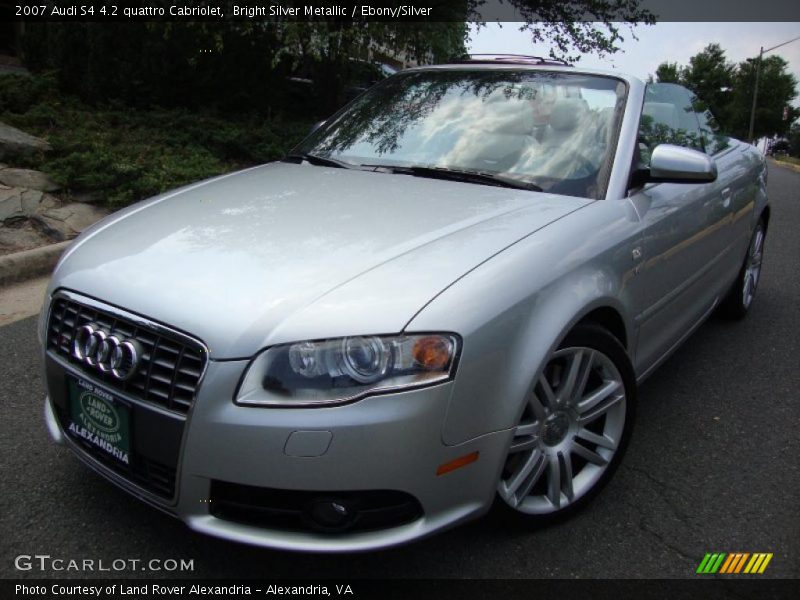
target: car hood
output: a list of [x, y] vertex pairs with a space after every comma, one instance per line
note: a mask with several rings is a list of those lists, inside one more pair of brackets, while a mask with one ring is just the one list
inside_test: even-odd
[[587, 204], [588, 200], [511, 189], [390, 174], [279, 163], [273, 163], [189, 186], [125, 209], [86, 231], [60, 262], [50, 286], [74, 290], [178, 328], [205, 341], [212, 358], [246, 358], [268, 345], [303, 339], [398, 332], [438, 293], [482, 262], [532, 232]]

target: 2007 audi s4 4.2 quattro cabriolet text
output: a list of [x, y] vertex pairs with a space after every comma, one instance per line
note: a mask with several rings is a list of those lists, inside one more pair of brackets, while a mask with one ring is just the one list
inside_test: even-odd
[[712, 117], [685, 88], [531, 58], [494, 56], [400, 72], [370, 89], [318, 126], [282, 160], [174, 190], [122, 210], [84, 232], [66, 252], [53, 274], [39, 326], [47, 388], [45, 415], [50, 435], [107, 480], [202, 532], [230, 540], [294, 550], [350, 551], [395, 546], [479, 516], [494, 507], [512, 519], [536, 523], [564, 517], [589, 502], [615, 472], [632, 431], [638, 385], [715, 310], [742, 318], [754, 301], [769, 218], [765, 160], [754, 147], [720, 134]]

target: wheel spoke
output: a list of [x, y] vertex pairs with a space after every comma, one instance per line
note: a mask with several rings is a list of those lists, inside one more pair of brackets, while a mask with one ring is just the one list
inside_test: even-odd
[[537, 422], [541, 423], [547, 418], [547, 412], [546, 405], [540, 400], [540, 396], [535, 392], [530, 395], [528, 402], [528, 407], [532, 413]]
[[537, 447], [540, 441], [536, 438], [529, 438], [513, 442], [509, 449], [509, 454], [517, 453]]
[[744, 283], [742, 291], [742, 302], [745, 308], [749, 306], [755, 294], [760, 275], [760, 271], [763, 258], [763, 254], [764, 234], [762, 229], [757, 229], [750, 247], [749, 252], [747, 267], [744, 278]]
[[569, 452], [566, 453], [558, 452], [559, 468], [561, 472], [561, 489], [570, 502], [574, 499], [573, 476], [571, 458]]
[[614, 380], [605, 380], [601, 386], [579, 401], [577, 405], [578, 412], [582, 414], [589, 411], [615, 392], [621, 387], [621, 382]]
[[594, 364], [594, 358], [595, 354], [592, 350], [586, 353], [581, 362], [581, 366], [576, 384], [569, 400], [571, 404], [578, 402], [582, 396], [586, 388], [591, 371]]
[[516, 493], [517, 503], [521, 501], [529, 494], [531, 490], [541, 477], [545, 469], [547, 462], [543, 453], [539, 452], [534, 467], [529, 476], [519, 488]]
[[596, 465], [601, 466], [605, 465], [609, 461], [594, 451], [590, 450], [578, 443], [573, 443], [571, 449], [575, 454]]
[[576, 435], [580, 438], [601, 447], [611, 450], [615, 450], [617, 445], [616, 441], [605, 435], [599, 435], [584, 428], [583, 428], [578, 431]]
[[538, 434], [539, 428], [539, 422], [534, 422], [530, 423], [521, 424], [516, 427], [514, 431], [514, 437], [529, 436], [534, 436]]
[[573, 353], [567, 369], [567, 375], [560, 387], [559, 392], [559, 397], [563, 399], [571, 397], [577, 382], [578, 377], [583, 356], [583, 350], [578, 350]]
[[[537, 401], [543, 409], [545, 408], [551, 410], [551, 411], [555, 409], [557, 405], [557, 400], [552, 388], [552, 387], [544, 374], [539, 376], [538, 387], [540, 391], [540, 395], [537, 395]], [[536, 418], [540, 418], [538, 414]], [[544, 411], [542, 413], [544, 416]]]
[[573, 353], [568, 368], [566, 379], [560, 387], [558, 395], [558, 399], [560, 403], [571, 403], [577, 401], [583, 393], [594, 361], [594, 352], [590, 351], [578, 350]]
[[544, 454], [538, 450], [534, 450], [514, 475], [502, 485], [502, 492], [505, 498], [510, 501], [515, 505], [519, 503], [530, 491], [541, 476], [543, 472], [547, 462]]
[[757, 233], [753, 254], [755, 256], [761, 254], [763, 250], [764, 236], [762, 230]]
[[548, 477], [547, 496], [551, 503], [557, 508], [559, 508], [561, 504], [561, 469], [560, 462], [555, 455], [548, 455]]
[[748, 270], [745, 277], [745, 283], [743, 293], [743, 299], [745, 304], [748, 303], [751, 295], [752, 285], [752, 273]]
[[610, 409], [620, 403], [624, 398], [624, 393], [620, 393], [608, 397], [601, 403], [596, 405], [594, 409], [581, 412], [577, 422], [582, 425], [591, 422], [607, 412]]
[[508, 453], [514, 453], [533, 448], [539, 444], [538, 432], [540, 427], [538, 422], [521, 424], [514, 429], [514, 437]]

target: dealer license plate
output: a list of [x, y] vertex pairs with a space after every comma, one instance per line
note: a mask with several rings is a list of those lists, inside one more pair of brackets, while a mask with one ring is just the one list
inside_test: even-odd
[[83, 440], [97, 447], [97, 449], [123, 464], [128, 465], [130, 460], [130, 409], [125, 403], [103, 388], [85, 380], [67, 377], [70, 409], [68, 432], [75, 437]]

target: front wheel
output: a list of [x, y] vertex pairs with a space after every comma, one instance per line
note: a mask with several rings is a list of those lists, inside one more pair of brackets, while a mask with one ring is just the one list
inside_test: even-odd
[[741, 319], [746, 315], [754, 299], [760, 277], [763, 257], [766, 228], [764, 221], [760, 219], [752, 236], [745, 259], [736, 281], [720, 305], [720, 311], [723, 316], [734, 319]]
[[636, 382], [627, 354], [617, 339], [604, 329], [593, 325], [579, 325], [550, 357], [528, 397], [515, 429], [497, 489], [501, 507], [509, 514], [536, 523], [567, 515], [589, 501], [611, 477], [619, 462], [629, 439], [635, 411]]

